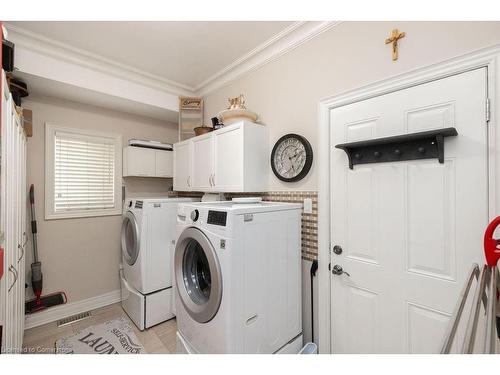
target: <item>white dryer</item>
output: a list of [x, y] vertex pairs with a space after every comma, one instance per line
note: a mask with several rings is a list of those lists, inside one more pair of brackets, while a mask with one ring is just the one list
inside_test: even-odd
[[298, 352], [302, 345], [301, 276], [301, 204], [265, 202], [246, 204], [237, 204], [229, 202], [182, 203], [178, 208], [177, 225], [178, 236], [174, 256], [174, 270], [177, 287], [176, 309], [177, 321], [177, 351], [184, 353], [259, 353]]
[[176, 219], [177, 207], [180, 202], [191, 202], [197, 199], [185, 198], [132, 198], [125, 202], [121, 234], [123, 272], [121, 274], [122, 304], [123, 308], [141, 331], [173, 317], [173, 297], [172, 282], [173, 266], [172, 261], [174, 245], [176, 234]]

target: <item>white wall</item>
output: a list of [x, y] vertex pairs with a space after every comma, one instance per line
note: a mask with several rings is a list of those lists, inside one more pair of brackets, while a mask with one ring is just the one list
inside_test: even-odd
[[[237, 96], [242, 93], [246, 96], [248, 108], [260, 114], [263, 122], [269, 126], [271, 147], [278, 138], [287, 133], [295, 132], [307, 137], [317, 152], [317, 107], [320, 99], [333, 95], [414, 69], [425, 66], [490, 45], [500, 43], [500, 22], [401, 22], [344, 22], [339, 25], [268, 64], [205, 96], [205, 117], [207, 121], [221, 110], [227, 108], [227, 98]], [[318, 185], [315, 162], [308, 176], [301, 181], [294, 183], [285, 183], [279, 180], [270, 172], [269, 190], [317, 190]], [[394, 27], [406, 32], [406, 37], [400, 41], [399, 61], [391, 61], [391, 47], [383, 43]]]
[[[317, 118], [318, 104], [321, 99], [363, 86], [404, 72], [433, 64], [487, 46], [500, 43], [500, 22], [344, 22], [325, 33], [256, 70], [207, 95], [205, 99], [205, 119], [209, 119], [227, 107], [227, 98], [245, 94], [248, 108], [260, 114], [262, 120], [270, 129], [270, 150], [278, 138], [287, 133], [297, 133], [306, 137], [312, 144], [313, 152], [317, 152]], [[311, 172], [303, 180], [295, 183], [283, 183], [270, 172], [269, 191], [296, 190], [318, 190], [317, 174], [314, 160]], [[304, 341], [310, 340], [311, 327], [310, 318], [310, 282], [309, 278], [310, 262], [303, 261], [302, 297]], [[406, 32], [406, 37], [400, 41], [399, 60], [394, 63], [391, 59], [391, 47], [383, 43], [394, 27]], [[317, 277], [314, 281], [315, 295], [315, 329], [317, 341]]]
[[[166, 142], [174, 142], [178, 139], [177, 125], [71, 102], [50, 98], [23, 101], [23, 106], [33, 111], [33, 122], [34, 136], [28, 140], [27, 185], [34, 184], [38, 226], [38, 247], [44, 279], [43, 294], [61, 290], [66, 292], [70, 303], [119, 289], [118, 266], [121, 259], [120, 232], [122, 219], [120, 215], [91, 218], [44, 220], [44, 136], [45, 122], [70, 127], [101, 130], [122, 135], [124, 145], [130, 138], [153, 139]], [[151, 194], [165, 193], [171, 185], [171, 179], [126, 178], [125, 182], [128, 195], [137, 195], [145, 190]], [[27, 262], [27, 272], [32, 261], [31, 242], [28, 247]]]

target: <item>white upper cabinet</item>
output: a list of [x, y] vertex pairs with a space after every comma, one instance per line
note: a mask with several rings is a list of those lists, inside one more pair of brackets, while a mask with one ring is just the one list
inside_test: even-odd
[[192, 138], [187, 141], [181, 142], [174, 145], [174, 190], [181, 191], [226, 192], [250, 192], [265, 191], [267, 187], [269, 165], [268, 134], [266, 126], [244, 121], [241, 121], [213, 132]]
[[227, 128], [223, 128], [218, 132], [214, 133], [213, 139], [214, 147], [213, 180], [215, 185], [222, 191], [240, 191], [244, 183], [244, 147], [241, 146], [244, 144], [244, 128], [241, 126], [228, 126]]
[[142, 177], [162, 177], [164, 178], [173, 177], [173, 151], [167, 151], [144, 148], [138, 147], [128, 146], [123, 149], [123, 177], [135, 176]]
[[173, 156], [174, 162], [174, 170], [173, 189], [179, 191], [190, 191], [191, 181], [191, 153], [192, 144], [191, 140], [184, 141], [174, 144], [173, 148], [174, 148]]
[[150, 177], [155, 175], [155, 150], [151, 149], [135, 147], [128, 146], [124, 148], [123, 153], [123, 176], [139, 176]]
[[173, 152], [169, 151], [155, 150], [155, 173], [156, 177], [162, 177], [169, 178], [173, 177]]
[[209, 133], [192, 139], [192, 159], [191, 168], [192, 186], [201, 191], [208, 191], [212, 189], [213, 161], [213, 142], [212, 135]]

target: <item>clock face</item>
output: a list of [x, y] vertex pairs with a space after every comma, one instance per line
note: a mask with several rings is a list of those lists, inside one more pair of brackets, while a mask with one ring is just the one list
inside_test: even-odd
[[281, 180], [290, 182], [299, 180], [306, 176], [312, 164], [312, 149], [308, 141], [301, 136], [293, 134], [288, 134], [278, 140], [273, 149], [271, 157], [271, 165], [274, 173]]

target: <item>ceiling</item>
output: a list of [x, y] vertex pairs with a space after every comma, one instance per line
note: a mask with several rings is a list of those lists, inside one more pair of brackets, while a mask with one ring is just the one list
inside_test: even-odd
[[294, 22], [255, 21], [237, 22], [214, 21], [210, 22], [159, 22], [89, 21], [81, 22], [41, 21], [17, 21], [10, 24], [67, 45], [140, 70], [194, 90], [205, 81], [235, 61], [291, 26]]

